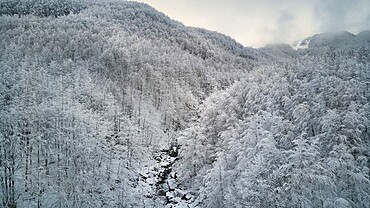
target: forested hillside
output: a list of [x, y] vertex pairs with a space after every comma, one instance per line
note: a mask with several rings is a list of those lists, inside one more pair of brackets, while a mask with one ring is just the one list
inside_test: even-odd
[[365, 32], [355, 35], [349, 33], [321, 34], [307, 39], [308, 48], [295, 50], [288, 45], [273, 45], [260, 49], [246, 48], [232, 39], [216, 32], [184, 26], [145, 4], [126, 1], [49, 0], [0, 0], [0, 207], [248, 207], [370, 207], [369, 161], [370, 75], [370, 33]]
[[183, 159], [178, 163], [183, 181], [198, 192], [201, 207], [370, 207], [369, 161], [370, 151], [369, 131], [370, 105], [370, 65], [369, 46], [358, 49], [336, 52], [324, 52], [319, 55], [301, 57], [282, 64], [275, 64], [255, 68], [243, 79], [228, 89], [211, 95], [203, 104], [199, 121], [185, 131], [181, 139], [185, 147]]

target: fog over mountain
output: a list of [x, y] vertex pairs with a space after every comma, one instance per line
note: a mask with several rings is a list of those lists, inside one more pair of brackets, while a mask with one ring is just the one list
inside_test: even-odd
[[146, 4], [128, 1], [43, 0], [0, 0], [0, 207], [12, 208], [23, 207], [243, 207], [370, 207], [370, 139], [370, 31], [365, 31], [355, 34], [348, 32], [331, 32], [313, 35], [291, 44], [271, 44], [258, 49], [246, 47], [226, 35], [205, 29], [185, 26]]
[[220, 32], [228, 35], [234, 38], [245, 46], [262, 47], [268, 44], [285, 43], [290, 43], [318, 33], [322, 33], [348, 31], [356, 34], [364, 30], [370, 29], [370, 5], [368, 0], [302, 0], [286, 0], [282, 1], [270, 0], [247, 1], [233, 0], [224, 1], [222, 0], [159, 0], [138, 0], [137, 1], [144, 2], [163, 12], [173, 18], [182, 22], [186, 25], [198, 27], [202, 27]]

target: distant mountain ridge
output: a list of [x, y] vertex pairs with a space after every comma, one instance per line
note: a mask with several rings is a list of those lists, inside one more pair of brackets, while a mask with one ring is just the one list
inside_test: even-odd
[[295, 58], [302, 55], [306, 54], [317, 55], [331, 51], [347, 51], [363, 47], [366, 47], [370, 45], [370, 31], [366, 30], [361, 32], [356, 35], [346, 31], [338, 32], [326, 33], [318, 34], [290, 44], [270, 44], [263, 47], [259, 50], [269, 54], [277, 59], [282, 58]]
[[292, 45], [295, 46], [298, 44], [301, 48], [297, 49], [299, 50], [304, 48], [308, 50], [320, 49], [324, 49], [331, 48], [337, 50], [346, 50], [363, 46], [370, 45], [370, 31], [366, 30], [361, 32], [356, 35], [346, 31], [329, 33], [317, 34], [311, 37], [305, 39], [300, 42]]

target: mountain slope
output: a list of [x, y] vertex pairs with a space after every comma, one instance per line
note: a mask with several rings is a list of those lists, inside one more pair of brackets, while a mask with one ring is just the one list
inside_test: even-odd
[[369, 207], [369, 60], [368, 31], [354, 36], [345, 33], [333, 39], [319, 35], [311, 38], [314, 45], [298, 52], [286, 45], [271, 46], [261, 49], [246, 48], [229, 37], [215, 32], [184, 26], [145, 4], [125, 1], [74, 1], [10, 0], [0, 2], [0, 136], [0, 207], [167, 207], [186, 206], [209, 207], [293, 207], [297, 206], [316, 207]]
[[[164, 206], [166, 198], [157, 196], [155, 187], [148, 188], [138, 180], [140, 172], [155, 163], [152, 154], [176, 142], [177, 132], [188, 127], [189, 121], [197, 117], [197, 107], [203, 99], [216, 90], [226, 88], [256, 64], [259, 52], [248, 48], [254, 53], [249, 57], [242, 47], [228, 37], [218, 34], [209, 35], [174, 21], [144, 4], [131, 2], [109, 1], [102, 2], [80, 1], [5, 1], [0, 2], [0, 57], [1, 79], [0, 113], [2, 118], [0, 123], [1, 175], [1, 202], [3, 207], [93, 207]], [[225, 43], [220, 44], [213, 39], [224, 39]]]
[[331, 50], [323, 50], [321, 45], [314, 45], [299, 52], [306, 55], [294, 58], [275, 50], [268, 50], [276, 57], [281, 57], [280, 61], [270, 65], [255, 68], [243, 79], [225, 91], [217, 92], [209, 97], [201, 108], [200, 120], [184, 132], [181, 140], [184, 147], [183, 157], [178, 168], [182, 181], [199, 193], [198, 202], [200, 207], [364, 207], [370, 206], [369, 158], [370, 154], [369, 144], [370, 92], [369, 84], [370, 65], [369, 54], [370, 44], [364, 44], [359, 47], [348, 42]]
[[367, 48], [370, 43], [370, 38], [369, 31], [363, 31], [356, 35], [345, 31], [337, 32], [318, 34], [303, 40], [300, 47], [304, 47], [306, 49], [297, 49], [302, 53], [307, 53], [312, 55], [315, 54], [319, 54], [325, 51], [335, 51], [337, 52], [342, 51], [346, 51], [356, 49], [363, 47]]

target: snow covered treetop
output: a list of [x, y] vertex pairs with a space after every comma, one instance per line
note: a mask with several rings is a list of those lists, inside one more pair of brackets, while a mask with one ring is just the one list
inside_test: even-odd
[[82, 4], [76, 1], [68, 0], [60, 0], [62, 1], [54, 0], [47, 1], [39, 0], [32, 0], [28, 1], [24, 0], [17, 1], [13, 0], [9, 0], [11, 1], [0, 2], [0, 15], [12, 15], [10, 16], [16, 15], [20, 16], [25, 15], [30, 15], [30, 14], [41, 17], [45, 17], [52, 16], [56, 17], [70, 14], [71, 13], [79, 13], [84, 7]]

